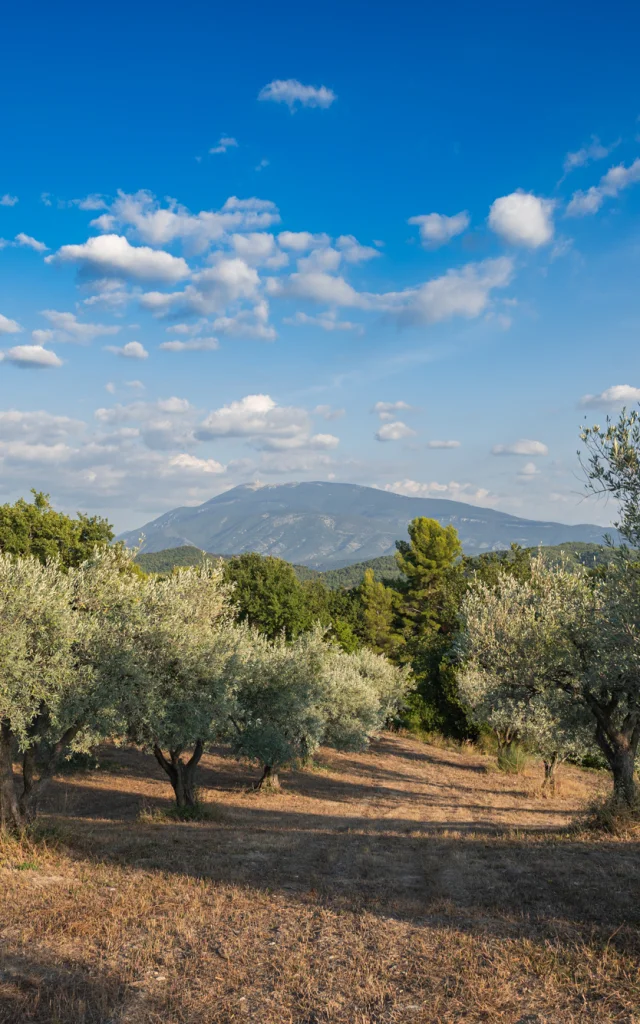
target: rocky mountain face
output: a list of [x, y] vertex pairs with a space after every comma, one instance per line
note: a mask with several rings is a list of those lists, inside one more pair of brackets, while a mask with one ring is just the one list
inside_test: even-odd
[[505, 549], [514, 541], [524, 547], [561, 544], [569, 541], [602, 542], [605, 531], [602, 527], [587, 525], [570, 526], [556, 523], [527, 520], [494, 510], [442, 499], [408, 497], [363, 486], [325, 482], [269, 485], [240, 485], [198, 506], [177, 508], [120, 537], [128, 546], [138, 546], [143, 535], [141, 551], [154, 552], [182, 545], [194, 545], [206, 551], [227, 554], [255, 551], [321, 570], [336, 568], [394, 552], [396, 540], [406, 537], [407, 524], [417, 516], [433, 517], [443, 525], [453, 524], [458, 531], [466, 554], [476, 554], [483, 551]]

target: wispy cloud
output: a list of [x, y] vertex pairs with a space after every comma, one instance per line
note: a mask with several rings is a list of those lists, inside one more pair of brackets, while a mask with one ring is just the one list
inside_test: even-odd
[[285, 103], [293, 113], [297, 106], [327, 108], [335, 102], [337, 96], [333, 90], [324, 86], [317, 87], [306, 85], [295, 79], [274, 80], [262, 88], [258, 95], [258, 100], [280, 103]]

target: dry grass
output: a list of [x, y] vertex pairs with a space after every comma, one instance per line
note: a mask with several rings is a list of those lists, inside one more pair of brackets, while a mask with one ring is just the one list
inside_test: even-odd
[[640, 1021], [640, 841], [571, 831], [578, 816], [603, 790], [600, 775], [563, 767], [560, 794], [543, 800], [539, 765], [516, 777], [486, 770], [491, 761], [480, 754], [423, 745], [409, 738], [384, 735], [367, 755], [324, 754], [317, 769], [284, 776], [281, 794], [249, 793], [250, 774], [229, 759], [207, 756], [200, 779], [207, 813], [201, 822], [179, 822], [170, 816], [169, 791], [153, 760], [134, 751], [101, 751], [102, 771], [59, 778], [42, 820], [52, 839], [4, 843], [0, 849], [0, 1020], [4, 1024], [332, 1024], [391, 1024], [443, 1022], [533, 1024]]

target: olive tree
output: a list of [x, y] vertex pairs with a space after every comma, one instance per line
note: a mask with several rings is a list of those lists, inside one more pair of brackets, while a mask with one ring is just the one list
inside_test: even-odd
[[123, 628], [123, 670], [132, 680], [124, 707], [128, 738], [152, 752], [171, 783], [178, 808], [193, 807], [196, 802], [195, 780], [197, 767], [207, 744], [223, 732], [233, 708], [234, 679], [238, 664], [250, 653], [250, 633], [247, 627], [236, 625], [231, 621], [221, 567], [205, 563], [201, 566], [181, 570], [167, 577], [149, 576], [140, 586], [139, 599]]
[[[65, 572], [56, 560], [43, 564], [35, 557], [20, 558], [0, 553], [0, 818], [9, 827], [21, 828], [36, 816], [38, 800], [62, 759], [72, 750], [88, 750], [97, 739], [110, 732], [117, 716], [119, 676], [112, 671], [113, 657], [108, 653], [117, 651], [120, 616], [115, 610], [134, 599], [138, 579], [128, 571], [129, 559], [122, 551], [115, 549], [102, 552], [78, 568]], [[17, 756], [21, 764], [21, 785], [15, 781], [11, 764]]]
[[288, 644], [281, 640], [270, 643], [255, 637], [253, 654], [246, 661], [238, 691], [232, 743], [236, 753], [257, 761], [264, 770], [258, 785], [278, 785], [278, 769], [306, 761], [323, 742], [341, 749], [363, 749], [372, 733], [381, 728], [390, 714], [394, 713], [405, 692], [407, 672], [394, 667], [382, 657], [366, 651], [348, 654], [327, 640], [324, 629], [317, 627]]
[[583, 756], [594, 748], [593, 729], [589, 713], [576, 707], [569, 708], [563, 695], [554, 689], [539, 693], [528, 691], [505, 681], [500, 675], [468, 668], [460, 674], [459, 683], [461, 696], [471, 708], [475, 722], [491, 729], [497, 739], [499, 752], [508, 752], [514, 743], [521, 742], [531, 746], [542, 758], [544, 769], [543, 788], [555, 792], [557, 766], [568, 758]]
[[528, 705], [518, 711], [522, 728], [527, 722], [532, 730], [536, 708], [544, 708], [549, 722], [540, 729], [560, 747], [573, 736], [577, 745], [584, 739], [587, 720], [612, 772], [615, 798], [631, 805], [635, 800], [634, 764], [640, 738], [640, 580], [632, 565], [624, 559], [611, 568], [603, 581], [589, 580], [585, 574], [547, 568], [539, 557], [533, 561], [530, 581], [506, 576], [492, 589], [479, 585], [472, 588], [463, 600], [461, 650], [466, 663], [463, 686], [470, 703], [494, 705], [492, 712], [499, 716], [502, 702], [515, 713], [516, 705]]

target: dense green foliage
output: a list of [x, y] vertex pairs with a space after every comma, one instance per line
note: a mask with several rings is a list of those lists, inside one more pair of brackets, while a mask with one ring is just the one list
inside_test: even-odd
[[189, 545], [185, 545], [156, 552], [137, 554], [135, 561], [145, 573], [154, 574], [169, 574], [176, 568], [189, 567], [201, 565], [205, 559], [212, 561], [218, 560], [221, 556], [212, 555], [204, 552], [199, 548]]
[[349, 588], [358, 586], [362, 583], [366, 571], [371, 570], [376, 580], [382, 581], [399, 579], [402, 574], [397, 564], [395, 555], [385, 555], [379, 557], [339, 568], [325, 571], [318, 574], [326, 586], [332, 589]]
[[12, 505], [8, 504], [0, 506], [0, 551], [18, 556], [33, 556], [44, 563], [49, 559], [56, 559], [66, 566], [77, 566], [91, 556], [95, 548], [108, 544], [115, 537], [111, 527], [106, 519], [81, 513], [74, 519], [53, 509], [46, 494], [32, 489], [33, 499], [30, 503], [21, 498]]

